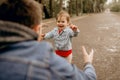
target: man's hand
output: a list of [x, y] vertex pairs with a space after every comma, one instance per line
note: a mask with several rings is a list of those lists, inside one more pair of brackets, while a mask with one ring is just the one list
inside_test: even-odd
[[82, 45], [82, 50], [84, 61], [85, 65], [87, 63], [92, 63], [93, 59], [93, 55], [94, 51], [92, 48], [89, 54], [88, 54], [85, 47], [83, 46]]

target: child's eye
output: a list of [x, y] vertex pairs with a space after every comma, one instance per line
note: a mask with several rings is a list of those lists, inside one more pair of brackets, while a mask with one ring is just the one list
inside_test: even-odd
[[65, 21], [62, 21], [63, 24]]
[[60, 23], [60, 21], [56, 21], [59, 23]]

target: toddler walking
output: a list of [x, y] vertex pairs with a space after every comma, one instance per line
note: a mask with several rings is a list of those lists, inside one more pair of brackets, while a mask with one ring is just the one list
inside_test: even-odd
[[63, 57], [68, 60], [69, 63], [71, 63], [72, 59], [72, 43], [71, 41], [72, 37], [76, 37], [80, 31], [79, 31], [78, 27], [72, 24], [70, 24], [70, 16], [66, 11], [63, 11], [59, 12], [56, 18], [57, 27], [56, 27], [51, 31], [41, 36], [43, 36], [43, 39], [48, 39], [53, 38], [54, 42], [55, 50], [56, 54], [62, 57]]

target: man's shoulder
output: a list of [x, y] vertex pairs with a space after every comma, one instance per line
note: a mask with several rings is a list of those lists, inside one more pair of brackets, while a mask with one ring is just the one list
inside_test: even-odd
[[43, 41], [40, 42], [36, 41], [23, 41], [25, 42], [20, 42], [10, 46], [10, 48], [12, 52], [13, 55], [13, 52], [18, 55], [22, 55], [22, 56], [26, 55], [30, 57], [35, 57], [46, 56], [44, 55], [50, 53], [50, 49], [51, 51], [53, 49], [51, 44], [49, 42]]
[[[53, 49], [53, 47], [51, 43], [44, 41], [40, 41], [42, 42], [38, 42], [38, 46], [43, 50], [47, 50], [48, 51], [52, 49]], [[36, 42], [36, 44], [37, 44], [37, 43]]]
[[39, 42], [37, 41], [25, 41], [27, 42], [22, 42], [19, 44], [15, 44], [18, 46], [13, 46], [18, 48], [19, 49], [15, 50], [14, 54], [15, 52], [16, 56], [19, 56], [19, 58], [21, 54], [24, 58], [25, 58], [29, 60], [35, 60], [39, 61], [37, 60], [42, 61], [45, 59], [52, 54], [50, 53], [53, 53], [53, 49], [52, 45], [48, 42], [44, 41]]
[[39, 50], [46, 50], [47, 49], [48, 50], [52, 48], [52, 44], [48, 42], [44, 41], [38, 42], [39, 41], [34, 41], [30, 43], [31, 45], [32, 46]]

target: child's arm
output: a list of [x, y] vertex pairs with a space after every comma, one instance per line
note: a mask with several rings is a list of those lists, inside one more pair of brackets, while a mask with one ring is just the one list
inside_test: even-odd
[[48, 39], [53, 38], [54, 34], [54, 31], [53, 30], [49, 32], [41, 35], [43, 39]]
[[74, 33], [72, 34], [74, 35], [71, 35], [76, 37], [80, 31], [76, 25], [70, 24], [70, 27]]
[[[42, 40], [49, 39], [53, 38], [54, 34], [54, 29], [46, 33], [40, 35], [41, 39]], [[46, 26], [45, 25], [45, 27], [46, 27]]]

